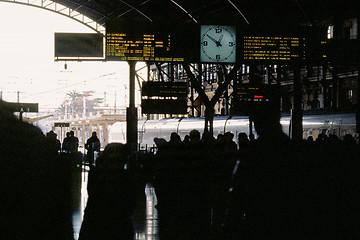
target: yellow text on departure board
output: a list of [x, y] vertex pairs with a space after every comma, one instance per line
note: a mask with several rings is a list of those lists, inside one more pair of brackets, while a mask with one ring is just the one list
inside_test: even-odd
[[297, 37], [276, 37], [272, 36], [268, 37], [262, 36], [245, 36], [243, 40], [243, 56], [244, 60], [263, 60], [284, 61], [301, 60], [305, 59], [305, 39]]

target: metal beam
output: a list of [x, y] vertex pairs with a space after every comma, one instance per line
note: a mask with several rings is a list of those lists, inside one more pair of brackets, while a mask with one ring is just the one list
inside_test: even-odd
[[244, 15], [234, 3], [230, 0], [227, 1], [235, 8], [245, 21], [247, 24], [250, 24], [246, 17]]
[[174, 4], [187, 14], [192, 20], [193, 21], [196, 23], [198, 23], [198, 21], [184, 8], [179, 4], [173, 0], [170, 1]]
[[[105, 34], [105, 26], [82, 14], [73, 9], [69, 8], [68, 7], [50, 0], [35, 1], [29, 2], [31, 1], [23, 2], [20, 0], [0, 0], [0, 2], [11, 3], [19, 4], [43, 9], [62, 15], [70, 18], [82, 24], [99, 33]], [[81, 19], [75, 18], [80, 15], [82, 15]], [[55, 9], [52, 9], [53, 4], [55, 4]], [[88, 23], [94, 23], [95, 25], [96, 26], [92, 26], [92, 25]], [[73, 12], [76, 12], [76, 15], [72, 15]], [[77, 9], [83, 6], [81, 4]], [[69, 9], [69, 11], [63, 11], [66, 10]], [[88, 21], [89, 18], [92, 21]], [[107, 18], [106, 16], [103, 17]], [[47, 4], [44, 3], [46, 2]], [[69, 13], [64, 13], [67, 12]], [[87, 19], [84, 18], [86, 17]]]
[[136, 8], [132, 5], [122, 0], [117, 0], [126, 5], [137, 12], [141, 15], [143, 16], [151, 22], [153, 22], [153, 20], [145, 14], [138, 9]]

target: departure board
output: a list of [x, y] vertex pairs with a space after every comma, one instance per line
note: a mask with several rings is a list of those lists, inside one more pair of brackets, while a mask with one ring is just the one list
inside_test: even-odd
[[142, 94], [141, 105], [143, 114], [187, 114], [187, 82], [159, 82], [147, 81], [143, 82], [142, 89]]
[[172, 97], [183, 98], [187, 98], [187, 83], [185, 82], [172, 82], [152, 81], [144, 81], [142, 87], [142, 96], [153, 97], [153, 96], [160, 97]]
[[132, 61], [166, 62], [181, 62], [185, 59], [172, 56], [172, 43], [170, 34], [158, 34], [146, 33], [131, 34], [115, 32], [106, 33], [106, 59], [109, 60]]
[[246, 61], [269, 62], [281, 62], [300, 61], [305, 60], [305, 38], [299, 37], [290, 37], [268, 36], [243, 36], [243, 60]]
[[266, 85], [268, 84], [255, 85], [255, 86], [247, 84], [242, 84], [234, 87], [234, 92], [233, 96], [236, 100], [246, 102], [268, 102], [273, 100], [273, 99], [277, 94], [279, 90], [277, 85]]
[[255, 105], [268, 104], [275, 106], [279, 104], [280, 95], [280, 90], [278, 86], [273, 84], [272, 85], [268, 84], [253, 85], [245, 84], [234, 86], [234, 91], [232, 96], [231, 107], [231, 114], [236, 115], [249, 115]]

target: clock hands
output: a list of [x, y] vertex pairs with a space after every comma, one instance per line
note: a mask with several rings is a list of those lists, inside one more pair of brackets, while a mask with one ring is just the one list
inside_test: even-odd
[[220, 42], [222, 38], [223, 35], [220, 36], [219, 41], [218, 41], [212, 37], [210, 35], [206, 34], [208, 38], [209, 37], [215, 44], [216, 42], [216, 46], [218, 47], [222, 46]]
[[221, 34], [219, 38], [218, 43], [221, 45], [220, 43], [223, 38], [223, 34]]
[[213, 42], [217, 44], [217, 40], [210, 36], [211, 35], [206, 34]]

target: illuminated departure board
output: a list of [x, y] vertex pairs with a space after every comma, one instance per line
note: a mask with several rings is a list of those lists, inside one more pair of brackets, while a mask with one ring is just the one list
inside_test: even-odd
[[236, 115], [248, 115], [252, 110], [254, 106], [264, 104], [269, 104], [273, 106], [278, 106], [279, 102], [280, 96], [279, 97], [280, 91], [279, 86], [272, 84], [273, 85], [267, 84], [250, 85], [248, 84], [243, 84], [234, 86], [234, 91], [232, 96], [231, 107], [231, 114]]
[[106, 59], [109, 60], [132, 61], [139, 61], [162, 62], [180, 62], [184, 61], [184, 58], [180, 58], [174, 57], [172, 55], [171, 35], [151, 34], [133, 34], [121, 33], [111, 32], [106, 34]]
[[300, 61], [305, 60], [305, 38], [295, 37], [288, 37], [266, 36], [243, 36], [243, 61], [267, 61], [271, 62], [282, 61]]

